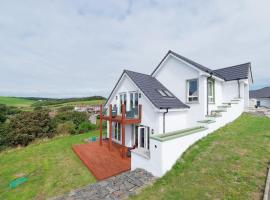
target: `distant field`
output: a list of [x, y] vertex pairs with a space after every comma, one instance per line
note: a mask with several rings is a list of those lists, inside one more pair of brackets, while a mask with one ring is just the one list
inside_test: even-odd
[[8, 106], [22, 107], [26, 108], [24, 107], [30, 107], [33, 103], [37, 102], [34, 100], [30, 100], [22, 98], [12, 97], [0, 97], [0, 104], [4, 104]]
[[[0, 104], [4, 104], [8, 106], [13, 106], [21, 108], [22, 110], [29, 111], [33, 110], [36, 104], [39, 103], [44, 107], [46, 107], [53, 110], [56, 109], [66, 106], [70, 106], [89, 105], [97, 105], [102, 104], [106, 101], [104, 100], [89, 100], [79, 99], [74, 99], [74, 101], [66, 102], [62, 103], [56, 102], [59, 100], [54, 100], [52, 101], [56, 104], [52, 103], [52, 105], [46, 105], [46, 104], [43, 106], [42, 103], [46, 102], [46, 101], [39, 102], [38, 100], [33, 100], [16, 97], [0, 97]], [[49, 100], [47, 100], [47, 102], [49, 102], [51, 101]]]

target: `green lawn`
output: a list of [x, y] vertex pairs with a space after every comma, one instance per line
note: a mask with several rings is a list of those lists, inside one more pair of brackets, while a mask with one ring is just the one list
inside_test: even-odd
[[238, 199], [262, 199], [263, 192], [265, 185], [267, 170], [270, 160], [270, 118], [262, 117], [255, 117], [244, 113], [239, 119], [223, 128], [220, 129], [206, 138], [193, 145], [164, 177], [158, 180], [154, 185], [147, 188], [140, 194], [131, 199], [189, 199]]
[[31, 100], [15, 97], [1, 97], [0, 95], [0, 104], [4, 104], [8, 106], [23, 107], [30, 107], [32, 104], [36, 102], [35, 100]]
[[[53, 196], [58, 195], [79, 187], [95, 182], [95, 179], [92, 175], [73, 152], [71, 148], [73, 144], [83, 143], [83, 139], [98, 134], [98, 130], [94, 132], [80, 135], [58, 137], [45, 142], [41, 142], [38, 144], [32, 144], [25, 148], [6, 151], [0, 153], [0, 199], [6, 199], [10, 200], [17, 199], [24, 200], [35, 199], [42, 200]], [[29, 181], [14, 189], [9, 189], [9, 182], [14, 179], [20, 173], [30, 174]]]

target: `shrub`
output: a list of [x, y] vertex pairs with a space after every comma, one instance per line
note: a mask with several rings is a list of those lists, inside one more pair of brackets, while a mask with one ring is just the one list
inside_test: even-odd
[[39, 111], [27, 112], [23, 112], [18, 114], [14, 117], [10, 119], [9, 127], [10, 131], [9, 136], [9, 145], [26, 145], [30, 142], [36, 138], [46, 137], [50, 135], [52, 130], [51, 123], [50, 124], [51, 119], [50, 119], [48, 111], [41, 110]]
[[83, 133], [91, 130], [97, 129], [97, 126], [96, 125], [89, 122], [83, 122], [79, 125], [79, 129], [78, 127], [79, 131], [79, 133]]
[[58, 112], [65, 112], [74, 110], [74, 106], [62, 106], [64, 107], [60, 107], [58, 110]]
[[72, 121], [75, 125], [75, 129], [78, 130], [79, 125], [83, 122], [89, 121], [86, 113], [79, 112], [73, 111], [66, 111], [64, 112], [60, 112], [55, 116], [54, 121], [54, 125], [68, 121]]
[[70, 134], [75, 134], [77, 133], [75, 128], [75, 124], [71, 121], [66, 121], [68, 122], [61, 123], [57, 125], [56, 132], [58, 134], [63, 134], [67, 135]]

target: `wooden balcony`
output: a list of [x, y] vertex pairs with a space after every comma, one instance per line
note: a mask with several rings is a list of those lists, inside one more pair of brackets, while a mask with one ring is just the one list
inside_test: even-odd
[[[117, 122], [121, 124], [122, 132], [121, 130], [122, 140], [122, 146], [125, 147], [125, 126], [131, 124], [137, 124], [141, 123], [142, 113], [142, 105], [139, 105], [138, 111], [138, 115], [130, 115], [130, 113], [126, 112], [126, 107], [123, 103], [123, 105], [121, 105], [122, 109], [122, 113], [120, 114], [113, 113], [112, 105], [109, 106], [109, 113], [107, 114], [103, 113], [103, 107], [104, 106], [100, 105], [100, 145], [102, 145], [102, 121], [104, 120], [109, 121], [109, 144], [108, 146], [110, 151], [112, 148], [112, 122]], [[127, 148], [123, 148], [123, 150], [121, 154], [124, 159], [126, 156], [126, 154]]]

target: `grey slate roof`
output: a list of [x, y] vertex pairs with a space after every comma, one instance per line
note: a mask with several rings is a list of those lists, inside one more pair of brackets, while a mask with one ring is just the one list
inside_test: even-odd
[[264, 87], [264, 88], [256, 90], [251, 90], [250, 93], [250, 98], [270, 98], [270, 87]]
[[219, 69], [215, 70], [212, 71], [213, 74], [222, 77], [226, 81], [238, 80], [243, 79], [248, 79], [249, 73], [249, 71], [251, 67], [251, 63], [246, 63], [242, 64], [229, 67]]
[[[176, 97], [163, 85], [155, 78], [150, 75], [148, 75], [131, 71], [127, 70], [123, 70], [132, 80], [144, 94], [155, 106], [156, 107], [160, 109], [165, 108], [188, 108], [190, 107], [186, 105], [182, 102]], [[156, 90], [161, 89], [169, 91], [173, 96], [174, 97], [164, 97]]]

